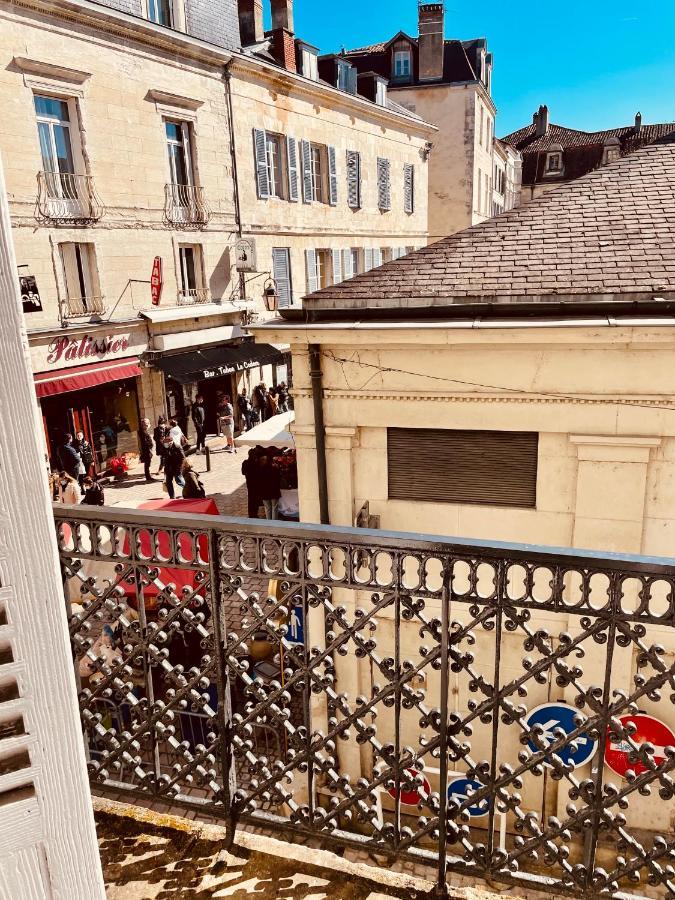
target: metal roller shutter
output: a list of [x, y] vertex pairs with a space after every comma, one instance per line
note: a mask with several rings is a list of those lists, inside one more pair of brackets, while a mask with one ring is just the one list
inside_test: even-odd
[[427, 429], [395, 429], [388, 429], [388, 498], [393, 499], [534, 508], [536, 504], [538, 433]]

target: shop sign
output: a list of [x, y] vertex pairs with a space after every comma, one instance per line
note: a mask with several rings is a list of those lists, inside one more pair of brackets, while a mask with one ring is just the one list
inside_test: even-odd
[[248, 361], [227, 365], [218, 366], [207, 370], [203, 370], [201, 378], [204, 380], [215, 378], [241, 371], [245, 371], [260, 364], [260, 360], [248, 360]]
[[23, 313], [29, 313], [41, 311], [43, 310], [35, 276], [29, 275], [19, 277], [20, 289], [23, 308]]
[[155, 257], [152, 270], [151, 281], [151, 286], [152, 306], [159, 306], [163, 287], [162, 257]]
[[82, 337], [70, 338], [64, 336], [54, 339], [47, 348], [47, 363], [54, 365], [65, 362], [72, 362], [79, 361], [84, 362], [111, 357], [128, 351], [130, 346], [130, 335], [126, 334], [98, 336], [86, 334]]
[[237, 241], [235, 249], [235, 257], [236, 267], [239, 272], [257, 272], [256, 246], [255, 242], [250, 239], [242, 238]]

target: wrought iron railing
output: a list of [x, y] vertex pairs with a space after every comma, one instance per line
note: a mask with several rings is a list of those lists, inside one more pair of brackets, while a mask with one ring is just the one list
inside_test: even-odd
[[73, 318], [91, 316], [95, 315], [100, 316], [105, 314], [106, 310], [105, 298], [101, 296], [86, 296], [88, 297], [68, 298], [65, 299], [62, 306], [64, 318]]
[[165, 186], [165, 219], [168, 224], [195, 227], [204, 227], [211, 218], [211, 210], [205, 199], [204, 190], [202, 186], [170, 183]]
[[201, 289], [179, 290], [177, 297], [177, 305], [195, 305], [211, 302], [211, 293], [209, 289], [205, 288]]
[[[657, 560], [410, 536], [362, 530], [57, 505], [55, 513], [91, 778], [109, 790], [192, 806], [233, 825], [242, 822], [362, 848], [387, 857], [420, 860], [436, 867], [438, 896], [443, 896], [449, 872], [563, 894], [582, 896], [675, 896], [675, 738], [675, 566]], [[281, 740], [276, 752], [260, 744], [260, 729], [275, 730]]]
[[100, 220], [104, 214], [105, 208], [96, 191], [93, 179], [90, 175], [80, 175], [68, 173], [41, 171], [37, 177], [38, 182], [37, 219], [59, 224], [87, 224]]

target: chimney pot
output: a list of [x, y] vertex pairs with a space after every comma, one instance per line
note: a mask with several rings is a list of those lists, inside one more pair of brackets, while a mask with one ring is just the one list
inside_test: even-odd
[[635, 118], [635, 132], [640, 133], [642, 125], [642, 117], [641, 112], [637, 111]]
[[272, 26], [272, 30], [282, 28], [292, 33], [294, 32], [294, 0], [271, 0]]
[[547, 105], [540, 105], [537, 115], [535, 113], [534, 123], [536, 126], [536, 136], [542, 136], [548, 133], [549, 127], [549, 113]]
[[238, 11], [241, 43], [243, 47], [248, 45], [261, 42], [264, 38], [263, 11], [263, 5], [262, 0], [238, 0]]

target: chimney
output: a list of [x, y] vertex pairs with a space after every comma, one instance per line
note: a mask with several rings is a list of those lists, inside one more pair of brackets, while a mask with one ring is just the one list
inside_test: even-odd
[[264, 39], [263, 10], [263, 5], [262, 0], [238, 0], [238, 11], [241, 43], [243, 47], [260, 42]]
[[536, 136], [542, 136], [548, 133], [549, 126], [549, 113], [548, 108], [545, 104], [539, 107], [538, 113], [535, 114], [533, 121], [536, 127]]
[[443, 76], [444, 62], [444, 4], [421, 2], [419, 6], [419, 81], [441, 81]]
[[271, 0], [272, 26], [272, 31], [282, 28], [289, 32], [294, 33], [293, 0]]
[[641, 112], [637, 111], [635, 118], [635, 123], [634, 130], [637, 135], [641, 132], [642, 124], [642, 119]]

